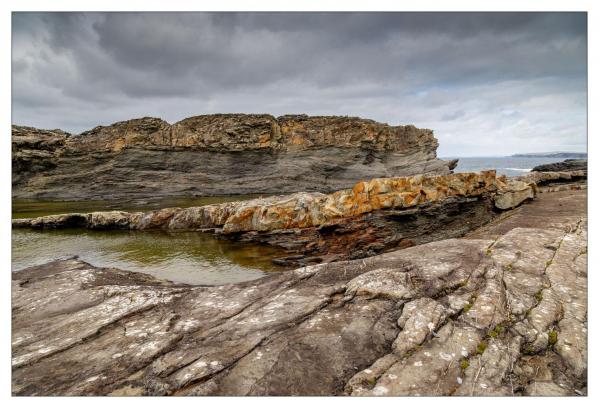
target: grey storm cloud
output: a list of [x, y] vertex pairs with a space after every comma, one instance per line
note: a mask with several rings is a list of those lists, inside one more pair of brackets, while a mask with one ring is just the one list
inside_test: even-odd
[[531, 151], [563, 150], [582, 151], [586, 150], [587, 19], [584, 13], [13, 13], [12, 69], [13, 123], [78, 132], [94, 126], [142, 116], [157, 116], [173, 122], [192, 115], [221, 112], [334, 114], [366, 117], [392, 124], [412, 124], [433, 129], [441, 145], [439, 155], [487, 155]]

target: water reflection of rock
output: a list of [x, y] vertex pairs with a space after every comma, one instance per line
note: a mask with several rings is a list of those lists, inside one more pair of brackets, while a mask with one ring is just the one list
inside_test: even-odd
[[283, 269], [271, 262], [272, 258], [280, 256], [283, 250], [271, 247], [220, 240], [211, 235], [199, 232], [133, 231], [92, 231], [72, 229], [39, 231], [22, 229], [15, 229], [12, 234], [12, 270], [35, 265], [59, 258], [77, 255], [82, 259], [100, 266], [124, 268], [153, 274], [161, 278], [181, 282], [200, 284], [220, 284], [255, 279], [269, 272], [279, 271]]

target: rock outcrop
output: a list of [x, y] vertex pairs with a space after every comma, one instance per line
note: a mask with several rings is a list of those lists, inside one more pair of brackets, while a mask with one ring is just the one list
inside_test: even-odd
[[533, 172], [557, 172], [564, 171], [587, 170], [587, 160], [583, 159], [568, 159], [561, 162], [546, 164], [537, 166], [532, 169]]
[[188, 208], [169, 208], [147, 212], [131, 212], [116, 211], [52, 215], [29, 219], [13, 220], [13, 228], [27, 227], [42, 229], [69, 228], [150, 230], [159, 229], [174, 231], [199, 230], [216, 234], [227, 239], [265, 244], [285, 249], [288, 255], [272, 261], [278, 264], [292, 266], [368, 257], [397, 248], [403, 248], [436, 240], [459, 237], [497, 217], [497, 211], [512, 209], [531, 199], [548, 184], [555, 183], [569, 189], [577, 185], [562, 183], [586, 179], [586, 173], [570, 172], [532, 173], [524, 177], [512, 178], [496, 177], [494, 170], [477, 173], [460, 173], [441, 176], [422, 176], [377, 179], [356, 183], [352, 189], [342, 190], [330, 194], [314, 193], [300, 193]]
[[436, 156], [437, 142], [431, 130], [407, 126], [392, 126], [360, 118], [323, 116], [311, 117], [304, 115], [275, 117], [267, 115], [222, 114], [191, 117], [171, 125], [158, 118], [141, 118], [98, 127], [78, 135], [19, 126], [12, 126], [13, 198], [74, 199], [99, 199], [174, 196], [290, 193], [300, 191], [328, 192], [350, 187], [358, 181], [378, 177], [391, 177], [421, 174], [448, 174], [457, 163], [439, 160]]
[[210, 231], [232, 240], [257, 242], [285, 248], [290, 255], [274, 261], [279, 264], [296, 265], [342, 259], [352, 259], [370, 256], [398, 247], [405, 247], [440, 239], [460, 236], [490, 220], [493, 215], [492, 195], [498, 189], [494, 170], [480, 173], [461, 173], [442, 176], [423, 176], [377, 179], [356, 183], [352, 189], [338, 191], [330, 194], [312, 193], [297, 193], [287, 196], [279, 196], [189, 208], [169, 208], [142, 213], [133, 213], [118, 211], [53, 215], [30, 219], [15, 220], [12, 227], [52, 228], [125, 229], [137, 230], [164, 229], [173, 231], [192, 230]]
[[573, 224], [550, 229], [516, 228], [497, 239], [452, 239], [429, 243], [365, 259], [315, 265], [271, 275], [251, 282], [213, 287], [177, 285], [141, 274], [111, 269], [100, 269], [76, 259], [63, 260], [15, 272], [12, 278], [12, 391], [14, 395], [480, 395], [587, 395], [587, 267], [586, 222], [583, 217]]

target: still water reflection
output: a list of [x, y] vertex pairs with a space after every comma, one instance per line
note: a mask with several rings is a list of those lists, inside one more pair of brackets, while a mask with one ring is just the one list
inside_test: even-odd
[[[251, 280], [282, 269], [272, 264], [271, 258], [284, 255], [281, 250], [260, 246], [238, 243], [217, 239], [213, 235], [197, 232], [182, 232], [172, 233], [160, 231], [143, 232], [135, 231], [93, 231], [72, 229], [66, 230], [42, 231], [15, 229], [12, 233], [12, 269], [17, 270], [64, 257], [77, 255], [83, 260], [99, 267], [114, 267], [151, 274], [160, 278], [191, 284], [221, 284]], [[250, 198], [237, 196], [228, 198], [216, 197], [200, 199], [181, 199], [139, 203], [87, 202], [53, 202], [13, 201], [13, 218], [31, 217], [77, 211], [83, 212], [113, 209], [142, 210], [172, 206], [183, 207]]]

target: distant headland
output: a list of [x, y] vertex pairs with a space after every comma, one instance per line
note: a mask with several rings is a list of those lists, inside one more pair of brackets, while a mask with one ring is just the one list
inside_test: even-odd
[[562, 158], [587, 158], [587, 153], [575, 152], [542, 152], [540, 153], [530, 153], [514, 154], [510, 157], [541, 157]]

